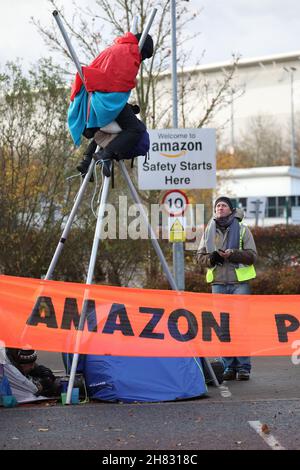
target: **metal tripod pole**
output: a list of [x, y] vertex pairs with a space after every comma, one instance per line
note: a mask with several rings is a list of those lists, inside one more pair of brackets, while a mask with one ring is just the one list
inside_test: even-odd
[[[47, 272], [44, 279], [49, 281], [52, 277], [55, 268], [66, 241], [77, 211], [79, 206], [80, 205], [87, 187], [89, 181], [94, 169], [95, 163], [93, 159], [87, 173], [82, 183], [79, 191], [76, 197], [75, 202], [64, 229], [61, 237], [55, 251]], [[65, 41], [78, 72], [84, 84], [84, 77], [83, 77], [81, 65], [75, 51], [67, 34], [58, 12], [57, 10], [53, 10], [53, 15]]]
[[[103, 217], [105, 208], [105, 204], [107, 200], [109, 187], [109, 178], [105, 177], [98, 212], [97, 221], [91, 255], [90, 259], [86, 284], [92, 284], [98, 247], [100, 239], [103, 221]], [[56, 10], [53, 14], [63, 35], [75, 64], [84, 84], [80, 63], [72, 47], [69, 39], [57, 11]], [[72, 362], [69, 381], [67, 391], [66, 404], [70, 404], [77, 366], [79, 358], [79, 354], [75, 353], [72, 358]], [[140, 49], [142, 48], [155, 16], [157, 10], [153, 9], [140, 39], [139, 44]], [[86, 316], [86, 304], [85, 300], [89, 291], [87, 291], [84, 297], [82, 310], [78, 327], [79, 331], [83, 330]], [[78, 334], [76, 342], [78, 346], [80, 342], [80, 334]], [[134, 21], [133, 28], [136, 28], [136, 23]]]
[[[96, 227], [86, 283], [87, 285], [92, 284], [98, 247], [102, 228], [105, 205], [108, 196], [109, 184], [109, 178], [105, 177], [99, 207]], [[77, 205], [73, 209], [72, 213], [73, 217], [69, 217], [68, 223], [60, 242], [48, 271], [51, 276], [56, 263], [74, 218], [75, 214], [93, 170], [95, 162], [91, 162], [88, 173], [85, 178], [85, 185]], [[80, 63], [70, 41], [57, 11], [53, 11], [53, 15], [63, 36], [81, 79], [84, 84], [84, 79]], [[170, 285], [173, 290], [178, 290], [175, 282], [164, 257], [151, 226], [150, 225], [151, 238], [154, 248], [160, 260]], [[71, 399], [72, 391], [74, 384], [75, 376], [79, 358], [79, 354], [75, 353], [73, 356], [67, 392], [66, 404], [71, 404]], [[126, 169], [124, 162], [120, 162], [120, 167], [132, 193], [134, 200], [139, 204], [144, 217], [148, 220], [137, 193], [131, 181]], [[145, 27], [139, 42], [139, 48], [141, 50], [158, 9], [153, 9]], [[83, 330], [86, 317], [86, 310], [88, 294], [87, 288], [83, 300], [83, 305], [78, 328], [79, 332]], [[77, 336], [75, 351], [77, 350], [80, 343], [80, 333]], [[132, 29], [136, 29], [136, 21], [133, 22]], [[217, 380], [212, 370], [212, 377]], [[212, 369], [208, 363], [208, 368]]]
[[[143, 46], [154, 19], [155, 16], [157, 12], [157, 9], [155, 8], [154, 7], [145, 26], [141, 36], [140, 38], [139, 45], [140, 50], [141, 50]], [[133, 22], [132, 28], [135, 28], [136, 26], [135, 22], [134, 24]], [[135, 33], [134, 29], [133, 31], [130, 31], [134, 34]]]
[[[159, 258], [165, 274], [172, 289], [173, 290], [179, 291], [175, 280], [169, 268], [156, 237], [151, 225], [148, 220], [147, 215], [145, 211], [139, 196], [131, 180], [126, 168], [124, 161], [120, 161], [119, 164], [123, 175], [131, 192], [133, 198], [135, 202], [139, 205], [139, 209], [142, 216], [144, 220], [148, 227], [148, 231], [150, 232], [151, 236], [151, 241], [154, 248]], [[208, 359], [203, 357], [203, 359], [208, 369], [212, 379], [215, 385], [219, 387], [219, 383], [214, 371]]]
[[79, 206], [80, 205], [94, 169], [95, 163], [93, 159], [89, 167], [89, 169], [81, 185], [71, 212], [69, 216], [61, 237], [57, 246], [53, 257], [49, 266], [48, 270], [44, 279], [48, 280], [52, 279], [53, 273], [57, 263], [62, 250], [66, 241]]
[[[107, 201], [109, 188], [110, 178], [105, 177], [101, 195], [101, 199], [99, 205], [96, 225], [92, 249], [89, 264], [87, 277], [86, 282], [87, 285], [92, 284], [93, 280], [98, 247], [99, 245], [101, 234], [105, 209], [105, 205]], [[79, 357], [79, 353], [74, 353], [71, 367], [70, 376], [68, 384], [66, 400], [66, 404], [71, 404], [71, 398]], [[82, 311], [81, 312], [78, 328], [79, 332], [83, 330], [86, 317], [86, 312], [87, 304], [86, 300], [88, 297], [89, 289], [87, 288], [84, 295]], [[75, 351], [80, 343], [80, 333], [77, 337]]]
[[139, 205], [139, 209], [142, 216], [144, 220], [147, 225], [151, 235], [151, 241], [156, 252], [159, 258], [163, 268], [163, 270], [167, 278], [170, 285], [173, 290], [178, 290], [176, 283], [173, 277], [166, 261], [151, 225], [148, 220], [148, 218], [141, 201], [139, 196], [131, 180], [126, 168], [124, 161], [120, 161], [119, 164], [120, 168], [132, 195], [134, 201]]
[[81, 79], [84, 85], [84, 77], [82, 72], [82, 68], [76, 53], [73, 47], [65, 29], [58, 12], [59, 11], [55, 10], [52, 13], [55, 19], [64, 39], [69, 50], [71, 56], [74, 62]]

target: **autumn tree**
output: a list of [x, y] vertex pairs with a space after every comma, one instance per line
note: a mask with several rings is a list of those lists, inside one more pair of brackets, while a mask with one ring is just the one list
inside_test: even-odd
[[[43, 60], [26, 76], [23, 72], [20, 63], [8, 63], [0, 75], [1, 94], [0, 105], [0, 176], [1, 180], [0, 195], [0, 273], [14, 275], [40, 277], [46, 273], [68, 216], [70, 212], [81, 181], [80, 175], [68, 180], [67, 178], [74, 175], [75, 163], [79, 157], [69, 135], [66, 122], [69, 93], [62, 75], [56, 70], [51, 61]], [[91, 211], [91, 202], [95, 186], [89, 185], [54, 273], [55, 279], [81, 282], [85, 280], [92, 246], [96, 220]], [[109, 240], [105, 240], [98, 255], [99, 260], [95, 272], [96, 281], [119, 285], [130, 282], [142, 258], [142, 250], [134, 248], [131, 240], [119, 247]], [[113, 246], [115, 250], [114, 257], [110, 254]]]
[[238, 142], [238, 146], [239, 152], [243, 154], [249, 167], [258, 166], [272, 166], [289, 164], [288, 146], [286, 136], [281, 126], [277, 123], [275, 119], [271, 117], [257, 115], [249, 120], [247, 128], [247, 132], [243, 132]]
[[[218, 153], [218, 169], [222, 169], [256, 167], [270, 166], [291, 165], [291, 148], [289, 123], [280, 126], [274, 117], [258, 115], [249, 119], [247, 125], [247, 131], [243, 131], [238, 139], [234, 148], [234, 152], [229, 153], [225, 149], [221, 149]], [[300, 164], [300, 146], [299, 139], [296, 139], [296, 155], [295, 162], [296, 166]]]
[[68, 104], [64, 82], [53, 69], [51, 61], [43, 60], [25, 78], [20, 63], [8, 63], [0, 75], [1, 92], [0, 107], [0, 176], [1, 180], [0, 197], [0, 270], [7, 274], [38, 277], [46, 271], [49, 258], [49, 249], [54, 248], [53, 241], [57, 239], [63, 222], [70, 207], [74, 194], [65, 183], [69, 171], [74, 149], [67, 132], [65, 115]]

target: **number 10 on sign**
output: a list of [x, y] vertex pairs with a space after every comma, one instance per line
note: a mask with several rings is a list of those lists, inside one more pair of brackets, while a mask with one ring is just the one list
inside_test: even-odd
[[182, 191], [178, 190], [174, 190], [172, 191], [168, 191], [164, 196], [162, 200], [162, 205], [163, 203], [164, 208], [169, 214], [169, 215], [174, 217], [183, 215], [186, 209], [189, 202], [187, 197], [185, 193]]

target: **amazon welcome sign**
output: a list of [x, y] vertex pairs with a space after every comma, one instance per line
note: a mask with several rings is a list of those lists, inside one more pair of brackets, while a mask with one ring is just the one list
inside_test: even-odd
[[216, 186], [216, 137], [214, 129], [205, 129], [171, 129], [149, 130], [150, 142], [149, 158], [145, 160], [142, 158], [138, 158], [138, 177], [139, 189], [146, 190], [157, 189], [195, 189], [212, 188]]

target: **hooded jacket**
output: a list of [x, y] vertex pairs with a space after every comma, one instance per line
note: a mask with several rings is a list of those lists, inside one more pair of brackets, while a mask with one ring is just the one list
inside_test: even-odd
[[[128, 32], [123, 36], [115, 39], [114, 44], [103, 51], [93, 60], [89, 66], [83, 66], [82, 71], [85, 83], [85, 87], [88, 92], [98, 91], [105, 92], [128, 92], [136, 86], [136, 78], [142, 58], [141, 54], [139, 50], [138, 40], [134, 34]], [[78, 73], [72, 86], [71, 95], [71, 102], [75, 97], [80, 91], [83, 83]]]

